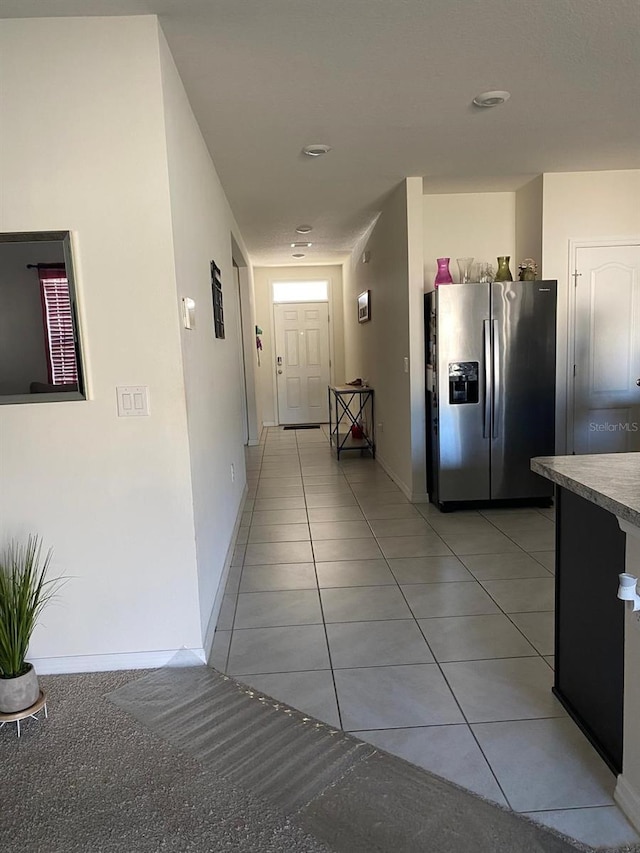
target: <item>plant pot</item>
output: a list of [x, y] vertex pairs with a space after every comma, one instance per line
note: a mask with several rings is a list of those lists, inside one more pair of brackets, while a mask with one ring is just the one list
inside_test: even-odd
[[537, 276], [536, 272], [532, 269], [524, 269], [521, 273], [519, 277], [520, 281], [533, 281], [537, 280]]
[[0, 678], [0, 713], [10, 714], [22, 711], [28, 708], [36, 702], [39, 696], [39, 686], [37, 677], [34, 667], [29, 663], [29, 669], [25, 674], [11, 678]]

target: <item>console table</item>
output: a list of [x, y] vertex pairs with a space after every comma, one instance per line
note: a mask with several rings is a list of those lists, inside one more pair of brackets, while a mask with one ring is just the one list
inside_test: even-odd
[[[329, 430], [331, 446], [335, 446], [338, 460], [342, 451], [351, 450], [369, 451], [375, 459], [374, 396], [374, 389], [368, 386], [345, 386], [328, 386], [329, 418]], [[341, 434], [340, 429], [341, 426], [347, 430]]]

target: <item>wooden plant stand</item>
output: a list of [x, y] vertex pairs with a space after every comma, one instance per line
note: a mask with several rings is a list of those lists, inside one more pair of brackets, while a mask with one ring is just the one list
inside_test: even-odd
[[18, 739], [21, 735], [21, 721], [28, 718], [32, 718], [38, 720], [37, 713], [44, 709], [44, 719], [48, 718], [46, 695], [41, 689], [38, 700], [29, 707], [21, 711], [8, 714], [4, 713], [0, 713], [0, 728], [4, 727], [5, 724], [15, 722], [17, 727], [17, 733]]

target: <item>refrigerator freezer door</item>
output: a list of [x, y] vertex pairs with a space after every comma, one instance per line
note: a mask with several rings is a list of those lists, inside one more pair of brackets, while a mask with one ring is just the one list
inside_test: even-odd
[[438, 501], [442, 503], [458, 501], [487, 500], [490, 496], [490, 444], [488, 426], [485, 422], [485, 402], [487, 393], [484, 332], [489, 329], [489, 284], [442, 285], [437, 292], [437, 347], [438, 405], [437, 441], [438, 455]]
[[535, 456], [549, 456], [555, 454], [556, 291], [556, 281], [495, 282], [491, 285], [492, 371], [494, 391], [492, 404], [491, 477], [491, 499], [508, 499], [544, 497], [553, 495], [552, 483], [530, 471], [530, 459]]

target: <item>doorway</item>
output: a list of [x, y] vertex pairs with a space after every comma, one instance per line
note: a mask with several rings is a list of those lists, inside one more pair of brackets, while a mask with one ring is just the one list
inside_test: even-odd
[[296, 424], [323, 423], [328, 421], [328, 407], [327, 388], [330, 378], [329, 333], [329, 317], [328, 302], [274, 302], [275, 359], [278, 418], [280, 424]]
[[232, 233], [231, 236], [231, 250], [234, 280], [234, 289], [237, 295], [237, 312], [239, 331], [239, 351], [240, 379], [242, 384], [240, 404], [243, 441], [250, 446], [259, 444], [262, 428], [258, 410], [255, 369], [257, 365], [255, 344], [256, 338], [251, 274], [243, 253]]
[[574, 260], [574, 355], [569, 387], [572, 391], [572, 421], [569, 431], [569, 441], [575, 454], [585, 454], [640, 451], [640, 245], [628, 243], [615, 245], [576, 245]]
[[249, 429], [248, 411], [247, 390], [247, 375], [245, 355], [244, 351], [243, 330], [245, 324], [239, 270], [238, 266], [233, 259], [234, 284], [236, 303], [236, 318], [237, 320], [236, 337], [238, 344], [238, 353], [241, 375], [241, 411], [242, 433], [243, 445], [248, 446], [250, 434]]

